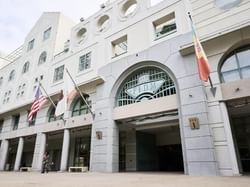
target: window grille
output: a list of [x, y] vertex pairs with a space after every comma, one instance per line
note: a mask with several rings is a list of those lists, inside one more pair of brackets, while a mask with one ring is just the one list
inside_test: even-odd
[[152, 68], [145, 68], [138, 70], [126, 79], [122, 86], [118, 92], [116, 100], [116, 105], [118, 106], [122, 106], [153, 99], [170, 95], [176, 94], [176, 91], [174, 83], [171, 78], [167, 75], [167, 73], [163, 71], [158, 68], [154, 68], [150, 67]]

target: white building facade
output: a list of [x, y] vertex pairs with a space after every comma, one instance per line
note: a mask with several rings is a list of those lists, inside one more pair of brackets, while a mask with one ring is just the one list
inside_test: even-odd
[[[18, 51], [6, 57], [11, 62], [4, 66], [0, 70], [0, 170], [11, 170], [18, 171], [22, 167], [29, 167], [34, 171], [40, 171], [42, 166], [42, 158], [45, 151], [50, 153], [51, 171], [65, 171], [72, 167], [87, 167], [89, 171], [108, 172], [131, 171], [180, 171], [188, 175], [222, 175], [233, 176], [249, 172], [250, 158], [250, 83], [250, 2], [246, 0], [211, 0], [207, 1], [197, 0], [168, 0], [152, 5], [150, 0], [118, 0], [103, 5], [101, 10], [87, 19], [75, 24], [60, 13], [44, 13], [27, 36], [23, 45]], [[64, 120], [54, 117], [55, 108], [49, 102], [39, 110], [33, 122], [28, 124], [27, 118], [39, 81], [56, 104], [59, 99], [60, 92], [65, 86], [66, 69], [68, 70], [90, 106], [92, 113], [79, 95], [75, 96], [63, 116]], [[210, 85], [199, 80], [198, 70], [194, 52], [190, 22], [187, 12], [191, 12], [198, 33], [212, 69], [210, 76], [216, 91], [213, 96]]]

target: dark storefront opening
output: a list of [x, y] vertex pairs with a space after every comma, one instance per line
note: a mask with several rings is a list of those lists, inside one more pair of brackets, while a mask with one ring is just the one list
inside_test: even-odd
[[240, 172], [245, 174], [250, 172], [250, 98], [243, 98], [245, 99], [235, 100], [231, 101], [227, 103], [228, 110], [231, 121], [231, 126], [234, 143], [235, 148], [239, 166]]

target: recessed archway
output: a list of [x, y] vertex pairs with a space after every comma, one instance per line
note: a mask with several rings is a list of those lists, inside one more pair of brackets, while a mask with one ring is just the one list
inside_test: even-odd
[[114, 115], [114, 119], [118, 125], [119, 131], [119, 171], [184, 171], [183, 157], [178, 109], [176, 90], [176, 85], [173, 77], [163, 65], [156, 62], [141, 62], [130, 68], [120, 76], [120, 78], [117, 82], [116, 86]]

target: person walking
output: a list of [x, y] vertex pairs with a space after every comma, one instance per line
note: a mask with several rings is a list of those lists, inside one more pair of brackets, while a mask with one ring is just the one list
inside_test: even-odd
[[44, 172], [48, 173], [49, 171], [49, 153], [46, 151], [44, 154], [42, 164], [42, 169], [41, 173], [45, 173]]

